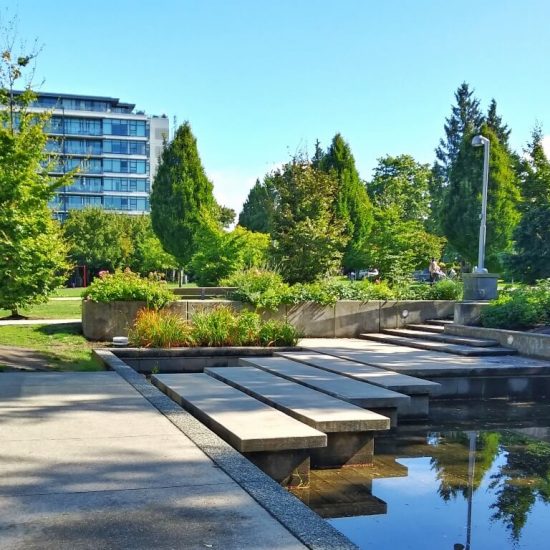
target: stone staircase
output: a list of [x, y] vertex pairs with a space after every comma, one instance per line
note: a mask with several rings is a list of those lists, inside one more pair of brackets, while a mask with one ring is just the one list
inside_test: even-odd
[[378, 333], [371, 333], [361, 334], [360, 338], [383, 343], [441, 352], [465, 356], [500, 356], [517, 354], [516, 350], [501, 346], [497, 341], [493, 340], [451, 335], [445, 333], [445, 325], [452, 324], [452, 320], [444, 319], [427, 320], [424, 324], [413, 324], [401, 329], [385, 329]]

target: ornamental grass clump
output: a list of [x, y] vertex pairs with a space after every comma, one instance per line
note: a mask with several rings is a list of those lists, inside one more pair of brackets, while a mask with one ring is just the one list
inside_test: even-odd
[[153, 348], [188, 347], [194, 345], [192, 334], [192, 329], [189, 323], [178, 314], [167, 310], [142, 309], [138, 312], [136, 320], [133, 327], [129, 332], [129, 341], [132, 346], [140, 347]]
[[208, 347], [215, 346], [230, 346], [234, 345], [234, 338], [235, 328], [237, 323], [235, 311], [227, 306], [221, 306], [208, 311], [199, 312], [193, 315], [192, 320], [192, 333], [196, 345]]
[[299, 335], [297, 329], [291, 324], [287, 322], [283, 322], [272, 320], [264, 322], [259, 333], [259, 338], [261, 346], [294, 346], [298, 343]]
[[85, 290], [82, 295], [84, 299], [96, 302], [133, 301], [141, 301], [146, 302], [148, 308], [160, 309], [174, 299], [173, 293], [162, 283], [157, 280], [139, 277], [141, 276], [127, 269], [124, 271], [118, 271], [112, 274], [106, 271], [100, 272], [99, 276]]

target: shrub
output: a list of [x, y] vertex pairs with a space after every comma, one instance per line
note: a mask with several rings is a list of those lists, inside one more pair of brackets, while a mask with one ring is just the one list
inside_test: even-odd
[[482, 326], [491, 328], [520, 329], [530, 328], [536, 325], [550, 323], [550, 279], [539, 281], [536, 286], [506, 289], [497, 300], [491, 302], [489, 306], [482, 311], [481, 320]]
[[445, 279], [435, 283], [431, 286], [425, 285], [423, 286], [428, 286], [428, 291], [424, 299], [435, 300], [459, 300], [462, 298], [463, 286], [460, 281], [449, 279]]
[[262, 308], [274, 310], [284, 301], [289, 289], [288, 285], [283, 282], [282, 278], [277, 272], [265, 269], [256, 268], [240, 271], [227, 278], [220, 283], [225, 286], [232, 286], [237, 288], [232, 295], [234, 299], [251, 304], [258, 308]]
[[83, 298], [97, 302], [132, 301], [143, 301], [147, 303], [147, 307], [157, 309], [161, 308], [174, 299], [173, 293], [165, 287], [163, 283], [153, 279], [141, 278], [138, 274], [134, 273], [127, 269], [124, 272], [118, 271], [113, 274], [106, 272], [100, 272], [100, 276], [94, 280], [91, 284], [82, 294]]
[[131, 345], [139, 347], [159, 347], [163, 348], [170, 347], [186, 347], [194, 344], [190, 325], [176, 313], [166, 310], [159, 310], [144, 309], [139, 311], [133, 327], [129, 332], [129, 341]]

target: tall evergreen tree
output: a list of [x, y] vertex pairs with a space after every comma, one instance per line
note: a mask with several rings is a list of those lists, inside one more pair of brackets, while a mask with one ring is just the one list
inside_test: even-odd
[[348, 240], [343, 235], [343, 223], [335, 215], [333, 206], [337, 195], [338, 182], [334, 173], [328, 174], [315, 168], [307, 161], [301, 158], [296, 158], [274, 174], [273, 181], [279, 201], [273, 218], [272, 243], [272, 255], [286, 280], [291, 283], [312, 281], [317, 278], [337, 272], [341, 264], [343, 250]]
[[[470, 145], [474, 133], [470, 131], [464, 135], [457, 157], [452, 166], [448, 191], [445, 196], [443, 208], [445, 215], [442, 225], [450, 245], [467, 260], [474, 264], [477, 258], [481, 204], [483, 157], [483, 150]], [[490, 140], [490, 156], [487, 219], [486, 262], [489, 269], [497, 271], [500, 267], [503, 254], [510, 251], [512, 233], [519, 220], [518, 204], [520, 199], [515, 173], [513, 169], [513, 160], [494, 132], [485, 125], [479, 131]]]
[[238, 225], [251, 231], [266, 233], [270, 233], [272, 229], [272, 223], [275, 206], [275, 192], [271, 175], [266, 175], [262, 183], [257, 179], [244, 204], [238, 220]]
[[345, 142], [342, 136], [338, 133], [334, 137], [331, 144], [326, 153], [318, 160], [320, 156], [320, 148], [317, 142], [313, 166], [317, 165], [328, 174], [334, 173], [338, 183], [334, 206], [336, 217], [344, 223], [344, 236], [348, 241], [343, 258], [343, 264], [346, 269], [365, 267], [367, 259], [366, 251], [368, 238], [373, 222], [373, 208], [363, 183], [360, 179], [349, 144]]
[[445, 215], [444, 206], [446, 199], [445, 195], [448, 189], [451, 169], [457, 157], [465, 134], [478, 131], [484, 120], [483, 114], [480, 109], [480, 103], [467, 83], [463, 81], [454, 94], [456, 104], [451, 107], [451, 115], [446, 118], [444, 126], [445, 137], [440, 140], [439, 145], [436, 149], [436, 159], [432, 171], [432, 177], [430, 182], [431, 212], [427, 225], [431, 230], [441, 234], [443, 230], [442, 226]]
[[436, 149], [437, 169], [442, 172], [444, 176], [448, 178], [451, 168], [459, 153], [464, 135], [478, 131], [484, 120], [479, 101], [474, 95], [474, 90], [470, 90], [468, 83], [463, 82], [454, 94], [456, 105], [452, 105], [451, 115], [447, 118], [444, 126], [445, 138], [441, 139], [439, 145]]
[[540, 126], [533, 130], [532, 139], [526, 150], [526, 157], [522, 160], [520, 176], [523, 202], [521, 207], [522, 217], [514, 233], [515, 250], [505, 261], [512, 275], [525, 282], [532, 283], [539, 279], [550, 277], [550, 163], [545, 153], [542, 141], [543, 136]]
[[186, 265], [198, 248], [198, 237], [206, 228], [218, 226], [218, 208], [213, 196], [213, 185], [207, 178], [198, 153], [196, 139], [193, 135], [189, 123], [185, 122], [177, 131], [173, 140], [164, 148], [151, 193], [151, 217], [153, 228], [165, 250], [177, 259], [182, 267]]
[[511, 133], [511, 129], [507, 125], [502, 122], [502, 117], [497, 114], [497, 104], [495, 99], [493, 98], [490, 103], [487, 114], [486, 119], [486, 123], [489, 128], [494, 131], [498, 138], [500, 143], [509, 150], [509, 138]]

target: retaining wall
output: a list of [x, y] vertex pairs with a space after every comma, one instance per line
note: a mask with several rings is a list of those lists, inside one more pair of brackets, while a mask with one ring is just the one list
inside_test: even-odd
[[[388, 328], [399, 328], [410, 323], [420, 323], [429, 318], [441, 318], [451, 316], [454, 310], [454, 301], [340, 301], [329, 307], [310, 302], [279, 307], [276, 311], [265, 310], [260, 312], [264, 319], [286, 319], [296, 327], [304, 337], [344, 338], [357, 336], [363, 332], [376, 332]], [[127, 336], [139, 310], [146, 305], [142, 302], [123, 302], [101, 303], [84, 300], [82, 310], [83, 332], [85, 337], [91, 340], [111, 341], [114, 336]], [[252, 309], [250, 305], [228, 300], [188, 300], [173, 302], [167, 308], [177, 311], [186, 319], [191, 319], [195, 312], [214, 308], [219, 305], [229, 305], [238, 310], [245, 308]]]
[[487, 339], [496, 340], [503, 346], [515, 349], [520, 353], [532, 357], [550, 360], [550, 335], [508, 330], [487, 328], [470, 326], [455, 324], [445, 326], [445, 333], [453, 335], [466, 336]]

